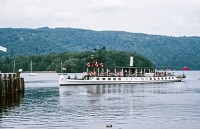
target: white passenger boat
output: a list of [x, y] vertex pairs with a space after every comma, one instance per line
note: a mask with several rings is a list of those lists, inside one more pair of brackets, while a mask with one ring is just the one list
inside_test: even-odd
[[63, 75], [60, 76], [59, 81], [60, 86], [69, 85], [90, 85], [117, 84], [128, 84], [147, 83], [153, 83], [172, 82], [178, 82], [182, 80], [182, 79], [186, 77], [183, 73], [183, 75], [178, 75], [178, 76], [174, 74], [174, 71], [170, 71], [169, 69], [162, 69], [150, 68], [134, 67], [133, 64], [133, 56], [131, 56], [130, 59], [130, 66], [128, 67], [104, 67], [104, 64], [99, 62], [95, 59], [94, 60], [93, 56], [91, 62], [87, 64], [87, 72], [84, 72], [83, 77], [81, 78], [76, 78], [78, 77], [71, 78], [70, 76], [66, 77]]

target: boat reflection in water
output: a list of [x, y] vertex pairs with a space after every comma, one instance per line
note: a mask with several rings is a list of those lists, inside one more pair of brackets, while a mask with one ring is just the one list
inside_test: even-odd
[[[76, 119], [78, 120], [89, 121], [94, 118], [97, 121], [103, 121], [104, 126], [111, 124], [115, 127], [119, 122], [124, 124], [126, 126], [128, 120], [130, 123], [139, 119], [143, 119], [144, 116], [153, 116], [156, 111], [151, 111], [155, 109], [154, 103], [160, 105], [163, 100], [159, 97], [166, 96], [183, 93], [178, 89], [177, 85], [181, 83], [177, 82], [174, 83], [167, 83], [145, 84], [126, 84], [104, 85], [96, 85], [62, 86], [59, 87], [59, 105], [65, 108], [65, 113], [68, 113], [73, 120]], [[162, 105], [158, 110], [163, 110]], [[164, 105], [167, 107], [166, 102]], [[130, 129], [133, 127], [127, 127]], [[115, 119], [117, 121], [115, 124]]]
[[7, 96], [0, 97], [0, 113], [9, 111], [10, 110], [14, 107], [16, 107], [20, 106], [20, 104], [22, 100], [24, 97], [24, 92], [20, 92], [20, 93], [11, 94]]
[[89, 95], [97, 95], [97, 96], [105, 94], [127, 94], [136, 94], [140, 93], [149, 94], [162, 94], [175, 93], [180, 92], [178, 88], [179, 85], [177, 81], [177, 83], [174, 83], [170, 82], [172, 83], [168, 83], [150, 84], [122, 84], [104, 85], [79, 85], [75, 86], [59, 87], [59, 92], [60, 96], [64, 96], [76, 93], [77, 94], [84, 94], [82, 93]]

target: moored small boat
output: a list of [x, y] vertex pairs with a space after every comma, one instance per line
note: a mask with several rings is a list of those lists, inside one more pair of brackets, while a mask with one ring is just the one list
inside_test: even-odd
[[32, 72], [32, 59], [31, 62], [30, 66], [31, 72], [30, 71], [29, 76], [37, 76], [37, 74]]

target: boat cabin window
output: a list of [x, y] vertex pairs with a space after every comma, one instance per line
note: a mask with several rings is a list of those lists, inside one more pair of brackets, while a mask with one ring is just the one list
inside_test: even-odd
[[111, 80], [111, 78], [108, 78], [108, 80]]
[[113, 78], [113, 80], [116, 80], [116, 78]]
[[152, 78], [149, 79], [152, 80]]
[[96, 80], [99, 80], [99, 78], [96, 78]]
[[174, 77], [171, 78], [174, 79]]
[[121, 78], [118, 78], [118, 80], [121, 80]]
[[105, 80], [105, 78], [102, 78], [102, 80]]

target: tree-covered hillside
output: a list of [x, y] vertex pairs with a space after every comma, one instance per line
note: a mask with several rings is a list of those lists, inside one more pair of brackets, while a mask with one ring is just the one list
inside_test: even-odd
[[80, 29], [66, 28], [58, 28], [52, 29], [48, 28], [30, 29], [22, 29], [2, 28], [0, 31], [0, 45], [8, 48], [8, 52], [6, 53], [0, 52], [0, 57], [5, 56], [29, 55], [44, 54], [55, 52], [61, 53], [62, 52], [77, 52], [90, 51], [94, 48], [100, 48], [105, 45], [108, 50], [117, 50], [131, 52], [135, 52], [145, 56], [149, 59], [158, 67], [172, 67], [178, 69], [182, 69], [185, 65], [191, 69], [200, 69], [200, 37], [176, 37], [155, 35], [151, 35], [138, 33], [134, 33], [115, 31], [96, 31]]
[[[123, 66], [129, 66], [130, 53], [126, 52], [114, 51], [106, 51], [104, 47], [99, 50], [95, 52], [78, 52], [80, 53], [74, 52], [67, 52], [59, 54], [57, 53], [53, 53], [41, 55], [23, 56], [9, 57], [5, 57], [0, 59], [0, 71], [5, 72], [13, 72], [14, 60], [15, 62], [15, 72], [19, 69], [23, 69], [23, 71], [30, 71], [30, 65], [31, 59], [33, 63], [32, 62], [33, 71], [55, 71], [60, 72], [61, 70], [61, 61], [63, 62], [62, 64], [63, 68], [66, 68], [66, 71], [63, 72], [81, 72], [86, 71], [86, 65], [90, 60], [92, 55], [100, 61], [107, 67], [112, 66], [118, 67]], [[154, 65], [149, 60], [138, 54], [134, 54], [134, 66], [147, 67], [153, 67]]]

